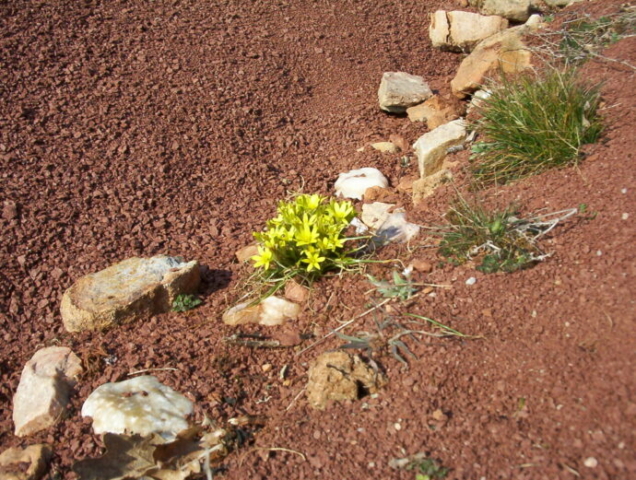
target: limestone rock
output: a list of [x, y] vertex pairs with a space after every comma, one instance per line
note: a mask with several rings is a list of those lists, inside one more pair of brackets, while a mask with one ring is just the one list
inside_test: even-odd
[[377, 142], [370, 145], [373, 149], [383, 153], [391, 153], [393, 154], [399, 152], [399, 148], [394, 144], [391, 142]]
[[24, 367], [13, 401], [13, 418], [16, 436], [26, 436], [42, 430], [54, 425], [63, 414], [68, 401], [70, 387], [75, 384], [77, 375], [82, 371], [81, 363], [78, 357], [67, 347], [48, 347], [37, 351]]
[[43, 444], [36, 444], [23, 448], [10, 448], [4, 451], [0, 456], [0, 478], [3, 480], [39, 480], [46, 472], [47, 466], [52, 454], [50, 446]]
[[388, 186], [388, 181], [384, 175], [378, 170], [374, 168], [362, 168], [349, 171], [345, 173], [341, 173], [335, 183], [334, 187], [337, 195], [345, 198], [362, 199], [366, 190], [372, 187], [377, 186], [384, 188]]
[[505, 73], [517, 73], [531, 66], [531, 54], [522, 42], [522, 35], [531, 31], [531, 27], [523, 25], [518, 27], [514, 27], [499, 33], [479, 43], [472, 53], [462, 61], [455, 76], [451, 82], [452, 92], [461, 99], [482, 87], [488, 72], [500, 69]]
[[439, 126], [456, 119], [465, 112], [459, 100], [449, 100], [439, 96], [435, 95], [419, 105], [407, 109], [407, 115], [412, 122], [421, 121], [427, 123], [429, 130], [433, 130]]
[[118, 263], [99, 272], [82, 277], [64, 293], [61, 304], [61, 313], [65, 328], [70, 332], [77, 332], [87, 330], [103, 330], [120, 324], [124, 324], [170, 310], [174, 300], [179, 294], [194, 293], [201, 282], [198, 261], [184, 262], [177, 257], [157, 256], [150, 258], [131, 258]]
[[470, 12], [456, 11], [447, 12], [440, 9], [432, 15], [429, 30], [429, 36], [434, 47], [455, 51], [469, 52], [481, 41], [507, 28], [508, 20], [498, 15], [485, 16]]
[[420, 179], [413, 182], [413, 186], [412, 190], [413, 194], [413, 201], [416, 205], [425, 198], [433, 194], [438, 187], [452, 178], [452, 173], [447, 169], [443, 169], [431, 175]]
[[360, 217], [363, 223], [373, 230], [379, 229], [389, 216], [391, 211], [395, 206], [394, 204], [379, 202], [375, 202], [362, 205], [362, 212]]
[[302, 303], [306, 301], [309, 294], [309, 290], [292, 279], [286, 282], [285, 287], [285, 298], [293, 302], [298, 303]]
[[483, 15], [497, 15], [516, 22], [525, 22], [528, 18], [531, 12], [532, 0], [469, 0], [470, 5], [478, 8]]
[[432, 91], [422, 77], [402, 72], [384, 72], [378, 92], [379, 105], [382, 110], [392, 113], [401, 113], [405, 112], [407, 108], [420, 103], [433, 95]]
[[193, 412], [193, 403], [185, 397], [159, 382], [156, 377], [147, 375], [119, 382], [103, 384], [94, 390], [85, 401], [81, 411], [82, 417], [91, 417], [93, 422], [93, 429], [96, 434], [109, 433], [147, 436], [156, 433], [161, 435], [165, 438], [171, 440], [180, 432], [189, 427], [186, 417]]
[[250, 323], [254, 323], [266, 326], [275, 326], [284, 324], [286, 321], [296, 319], [300, 312], [300, 306], [294, 303], [279, 297], [271, 296], [255, 305], [251, 305], [252, 301], [243, 302], [236, 305], [225, 312], [222, 318], [225, 324], [233, 326], [242, 325]]
[[322, 409], [326, 407], [329, 400], [341, 401], [358, 399], [361, 393], [375, 393], [388, 382], [382, 373], [363, 362], [361, 358], [356, 355], [350, 355], [344, 352], [337, 351], [324, 353], [317, 358], [309, 369], [306, 393], [309, 403], [313, 408]]
[[465, 140], [467, 135], [465, 123], [462, 119], [450, 122], [439, 127], [434, 130], [423, 135], [417, 140], [413, 146], [418, 158], [418, 164], [421, 177], [429, 176], [440, 170], [443, 161], [446, 156], [448, 148], [462, 144]]

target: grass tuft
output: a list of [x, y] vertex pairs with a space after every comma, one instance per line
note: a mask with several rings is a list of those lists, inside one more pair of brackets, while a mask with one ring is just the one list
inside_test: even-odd
[[578, 80], [575, 71], [569, 70], [563, 72], [550, 68], [543, 74], [523, 74], [513, 79], [503, 76], [501, 84], [490, 87], [491, 94], [480, 109], [481, 117], [473, 126], [485, 139], [473, 145], [473, 170], [476, 180], [487, 184], [507, 182], [539, 173], [551, 168], [576, 164], [579, 159], [579, 151], [582, 145], [595, 142], [603, 129], [596, 113], [600, 98], [599, 88], [587, 86]]

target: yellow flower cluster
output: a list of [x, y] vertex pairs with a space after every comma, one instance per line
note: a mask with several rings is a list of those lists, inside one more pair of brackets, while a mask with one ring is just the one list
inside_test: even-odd
[[268, 270], [298, 269], [318, 273], [337, 266], [346, 254], [343, 249], [346, 238], [342, 234], [356, 214], [351, 202], [345, 201], [338, 202], [332, 199], [326, 203], [327, 198], [317, 194], [310, 195], [304, 194], [298, 196], [291, 202], [281, 201], [278, 206], [278, 215], [268, 221], [266, 231], [253, 234], [259, 243], [258, 250], [259, 254], [252, 257], [255, 266]]

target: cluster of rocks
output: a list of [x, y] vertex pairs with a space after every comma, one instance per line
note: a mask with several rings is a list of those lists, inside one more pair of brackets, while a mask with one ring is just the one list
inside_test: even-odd
[[[430, 16], [429, 35], [433, 47], [467, 54], [450, 83], [451, 97], [444, 97], [434, 94], [423, 77], [404, 72], [385, 72], [381, 80], [378, 95], [379, 106], [383, 111], [394, 114], [407, 114], [411, 122], [426, 122], [429, 131], [418, 138], [412, 147], [418, 161], [419, 178], [406, 185], [398, 185], [398, 190], [411, 191], [415, 203], [431, 195], [438, 186], [452, 178], [451, 168], [454, 164], [447, 155], [463, 149], [465, 143], [471, 140], [466, 124], [462, 118], [468, 110], [488, 96], [488, 90], [482, 90], [490, 74], [501, 72], [505, 74], [518, 73], [532, 66], [531, 50], [524, 44], [524, 37], [542, 28], [542, 18], [537, 12], [548, 7], [564, 7], [577, 0], [554, 0], [541, 2], [533, 0], [470, 0], [459, 3], [479, 8], [480, 13], [461, 11], [437, 11]], [[394, 152], [393, 143], [381, 142], [372, 146], [381, 145], [381, 151]], [[466, 104], [466, 98], [472, 96], [470, 103]]]

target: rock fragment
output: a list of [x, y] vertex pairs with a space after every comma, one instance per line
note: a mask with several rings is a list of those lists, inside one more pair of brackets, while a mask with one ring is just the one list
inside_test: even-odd
[[451, 90], [455, 96], [462, 98], [482, 87], [488, 73], [499, 69], [505, 73], [516, 73], [531, 67], [531, 54], [522, 41], [522, 36], [532, 30], [533, 27], [523, 25], [518, 27], [513, 27], [488, 38], [477, 45], [471, 54], [462, 61], [451, 83]]
[[169, 440], [173, 440], [178, 433], [189, 427], [186, 417], [193, 412], [193, 403], [185, 397], [159, 382], [156, 377], [147, 375], [119, 382], [103, 384], [94, 390], [85, 401], [81, 411], [82, 417], [91, 417], [93, 421], [93, 429], [96, 434], [109, 433], [147, 436], [156, 433]]
[[532, 4], [534, 0], [469, 0], [469, 4], [474, 7], [477, 7], [482, 15], [496, 15], [507, 18], [509, 20], [517, 22], [525, 22], [528, 18], [530, 16]]
[[225, 324], [232, 326], [254, 323], [266, 326], [273, 326], [282, 325], [288, 321], [297, 318], [300, 312], [300, 306], [294, 303], [279, 297], [271, 296], [255, 305], [251, 305], [251, 301], [242, 302], [227, 310], [223, 315], [222, 319]]
[[402, 72], [384, 72], [378, 92], [378, 97], [380, 108], [385, 111], [392, 113], [404, 113], [408, 107], [421, 103], [433, 95], [432, 91], [422, 77]]
[[441, 125], [447, 123], [460, 117], [465, 111], [459, 100], [455, 99], [449, 100], [436, 95], [419, 105], [407, 109], [407, 115], [412, 122], [426, 122], [429, 130], [433, 130]]
[[36, 444], [23, 448], [9, 448], [0, 454], [0, 478], [3, 480], [38, 480], [44, 476], [47, 466], [52, 454], [50, 446], [43, 444]]
[[130, 258], [98, 272], [84, 276], [64, 293], [61, 304], [61, 313], [65, 328], [70, 332], [77, 332], [87, 330], [104, 330], [120, 324], [125, 324], [160, 313], [169, 311], [175, 298], [181, 294], [194, 293], [200, 282], [200, 274], [198, 261], [184, 262], [179, 257], [158, 256], [150, 258]]
[[337, 351], [324, 353], [317, 358], [309, 369], [306, 392], [309, 403], [312, 407], [321, 410], [326, 407], [329, 400], [339, 401], [348, 400], [357, 400], [361, 395], [375, 393], [387, 383], [385, 375], [369, 365], [365, 364], [359, 356]]
[[76, 383], [76, 378], [82, 371], [81, 363], [78, 357], [67, 347], [48, 347], [37, 351], [24, 367], [19, 384], [13, 399], [13, 418], [16, 436], [26, 436], [48, 428], [56, 423], [63, 414], [69, 399], [70, 388]]
[[447, 12], [440, 9], [432, 15], [429, 30], [429, 34], [433, 47], [455, 51], [469, 52], [481, 41], [507, 28], [509, 20], [497, 15], [485, 16], [470, 12], [456, 11]]
[[417, 155], [420, 174], [421, 178], [429, 176], [439, 171], [449, 148], [455, 146], [463, 144], [467, 135], [465, 122], [460, 119], [445, 124], [423, 135], [414, 143], [413, 147]]

